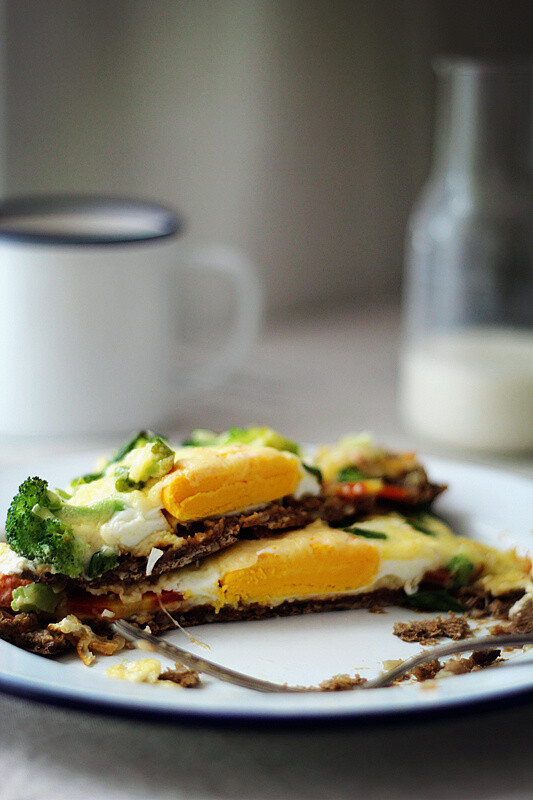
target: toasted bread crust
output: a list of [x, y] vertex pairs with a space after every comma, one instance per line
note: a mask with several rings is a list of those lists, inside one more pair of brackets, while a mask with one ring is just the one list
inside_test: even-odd
[[48, 656], [60, 655], [72, 647], [66, 637], [61, 633], [48, 630], [46, 621], [32, 613], [20, 613], [12, 615], [0, 609], [0, 638], [31, 652]]

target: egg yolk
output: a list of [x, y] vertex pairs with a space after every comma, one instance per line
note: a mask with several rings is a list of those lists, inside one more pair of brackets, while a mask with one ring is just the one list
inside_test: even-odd
[[252, 450], [245, 448], [232, 448], [220, 449], [202, 448], [177, 460], [175, 469], [164, 481], [161, 497], [164, 507], [179, 521], [183, 522], [240, 510], [274, 500], [293, 493], [302, 477], [299, 459], [291, 454], [264, 447], [257, 447]]
[[272, 601], [296, 598], [301, 598], [349, 592], [371, 584], [378, 570], [380, 559], [378, 548], [369, 542], [354, 537], [343, 545], [336, 541], [322, 541], [313, 538], [291, 552], [281, 551], [276, 554], [275, 547], [270, 551], [259, 552], [255, 563], [244, 568], [226, 572], [219, 581], [224, 604], [268, 603]]

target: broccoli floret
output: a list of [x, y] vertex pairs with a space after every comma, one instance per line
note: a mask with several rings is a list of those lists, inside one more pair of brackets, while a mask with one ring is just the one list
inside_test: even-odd
[[120, 493], [129, 492], [135, 489], [137, 490], [142, 489], [144, 484], [139, 481], [133, 481], [130, 477], [129, 469], [126, 466], [122, 465], [115, 468], [114, 474], [116, 478], [115, 483], [115, 490]]
[[146, 480], [162, 477], [168, 473], [172, 468], [174, 464], [175, 454], [173, 450], [169, 447], [163, 439], [157, 436], [151, 448], [151, 457], [146, 464], [144, 468], [144, 472], [140, 480]]
[[121, 446], [111, 457], [110, 463], [116, 463], [123, 460], [127, 454], [133, 450], [143, 446], [150, 442], [160, 442], [164, 441], [164, 437], [147, 430], [143, 430]]
[[136, 489], [142, 489], [148, 480], [164, 476], [171, 470], [174, 464], [175, 453], [160, 437], [156, 437], [136, 448], [129, 467], [119, 464], [115, 469], [115, 475], [117, 479], [115, 483], [115, 489], [119, 492], [126, 492]]
[[90, 521], [95, 525], [99, 525], [111, 518], [115, 512], [124, 509], [124, 504], [112, 498], [97, 502], [87, 506], [79, 506], [71, 505], [57, 493], [50, 490], [46, 481], [38, 477], [30, 477], [21, 485], [9, 508], [6, 521], [6, 538], [13, 550], [31, 561], [52, 566], [56, 572], [72, 577], [79, 577], [84, 572], [84, 548], [76, 539], [72, 526]]
[[12, 597], [11, 608], [16, 612], [42, 612], [53, 613], [61, 598], [61, 594], [55, 592], [49, 585], [38, 583], [33, 583], [16, 588], [13, 592]]

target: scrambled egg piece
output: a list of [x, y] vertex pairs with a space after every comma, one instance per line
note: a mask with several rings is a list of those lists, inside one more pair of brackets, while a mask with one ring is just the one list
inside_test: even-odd
[[[163, 671], [160, 662], [156, 659], [145, 658], [132, 662], [125, 660], [121, 663], [108, 668], [105, 673], [107, 677], [124, 680], [132, 682], [141, 682], [171, 688], [183, 688], [189, 686], [193, 686], [197, 684], [197, 680], [186, 682], [178, 682], [174, 680], [167, 680], [161, 677]], [[184, 670], [183, 675], [194, 674], [188, 670]]]

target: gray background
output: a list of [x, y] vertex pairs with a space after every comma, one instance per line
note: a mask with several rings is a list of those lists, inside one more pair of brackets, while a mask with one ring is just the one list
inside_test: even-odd
[[486, 0], [210, 0], [9, 0], [3, 3], [3, 178], [5, 194], [61, 190], [102, 191], [158, 198], [182, 210], [189, 220], [189, 241], [214, 240], [239, 247], [251, 256], [263, 276], [269, 312], [342, 299], [359, 304], [399, 293], [405, 219], [428, 170], [433, 99], [432, 57], [440, 52], [485, 56], [533, 52], [533, 30], [528, 19], [529, 3]]
[[[342, 432], [368, 427], [393, 446], [413, 446], [397, 422], [394, 393], [400, 322], [398, 305], [405, 220], [429, 166], [433, 84], [430, 62], [436, 52], [489, 55], [532, 51], [529, 3], [458, 0], [363, 0], [359, 2], [303, 0], [175, 0], [14, 0], [0, 4], [0, 189], [4, 194], [66, 190], [105, 191], [158, 198], [182, 209], [189, 219], [188, 241], [216, 240], [247, 250], [262, 272], [271, 320], [246, 368], [221, 391], [180, 412], [179, 436], [196, 427], [265, 422], [296, 438], [329, 441]], [[528, 800], [532, 797], [530, 745], [533, 710], [531, 702], [491, 711], [472, 710], [455, 718], [319, 729], [257, 731], [165, 726], [63, 711], [0, 695], [0, 800], [54, 800], [162, 798], [289, 800], [425, 800]], [[0, 440], [0, 466], [27, 464], [31, 459], [96, 447], [107, 450], [109, 442], [25, 441]], [[532, 475], [532, 461], [524, 459], [488, 462]], [[301, 313], [278, 317], [299, 305]], [[343, 313], [330, 301], [344, 301]]]

